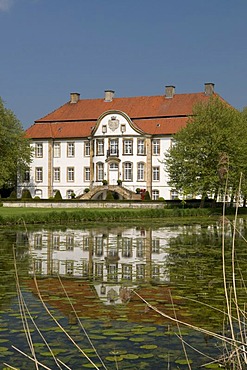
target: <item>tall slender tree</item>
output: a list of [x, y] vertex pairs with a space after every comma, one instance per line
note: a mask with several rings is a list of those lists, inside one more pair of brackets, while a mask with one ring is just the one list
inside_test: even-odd
[[4, 105], [3, 101], [0, 97], [0, 188], [4, 187], [13, 187], [16, 183], [17, 173], [27, 169], [29, 164], [30, 164], [31, 152], [30, 146], [28, 141], [25, 137], [25, 133], [20, 122], [11, 110], [7, 109]]
[[223, 191], [226, 178], [228, 179], [227, 184], [227, 191], [230, 196], [234, 196], [237, 188], [241, 172], [243, 177], [247, 176], [247, 121], [244, 115], [217, 97], [213, 96], [210, 100], [195, 106], [192, 116], [189, 118], [187, 126], [179, 131], [174, 137], [174, 144], [165, 155], [164, 164], [170, 178], [170, 185], [185, 195], [189, 194], [200, 195], [203, 199], [207, 196], [216, 196]]

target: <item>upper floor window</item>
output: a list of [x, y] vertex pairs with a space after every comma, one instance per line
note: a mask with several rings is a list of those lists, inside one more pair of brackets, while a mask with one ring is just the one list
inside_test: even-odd
[[90, 156], [90, 141], [88, 140], [89, 141], [84, 141], [84, 156]]
[[59, 158], [61, 155], [61, 147], [60, 143], [54, 143], [53, 152], [54, 159], [55, 158]]
[[35, 146], [35, 157], [38, 158], [42, 158], [43, 156], [43, 144], [41, 143], [36, 143]]
[[30, 180], [30, 172], [31, 171], [27, 170], [25, 172], [24, 170], [23, 179], [24, 182], [29, 182]]
[[132, 181], [133, 177], [133, 164], [131, 162], [127, 162], [125, 163], [124, 164], [124, 181]]
[[159, 155], [160, 153], [160, 139], [154, 139], [152, 143], [153, 153], [153, 155]]
[[74, 157], [75, 155], [75, 143], [71, 142], [67, 143], [67, 156], [70, 157]]
[[133, 153], [133, 141], [129, 139], [128, 140], [124, 140], [123, 153], [123, 154], [128, 155], [132, 155]]
[[38, 182], [42, 182], [43, 180], [43, 168], [41, 167], [36, 167], [35, 170], [35, 181]]
[[137, 181], [144, 181], [145, 177], [145, 164], [142, 162], [141, 162], [137, 164]]
[[114, 155], [117, 156], [118, 154], [118, 139], [110, 139], [110, 145], [109, 147], [110, 155]]
[[152, 173], [153, 177], [153, 181], [159, 181], [160, 179], [160, 170], [159, 166], [154, 166], [152, 170], [154, 171]]
[[140, 155], [145, 155], [145, 140], [143, 139], [138, 139], [137, 144], [137, 154]]
[[96, 154], [99, 155], [104, 155], [104, 140], [100, 139], [99, 138], [96, 142]]
[[60, 168], [58, 167], [54, 167], [53, 172], [53, 177], [54, 181], [59, 182], [60, 180]]
[[84, 181], [90, 181], [90, 167], [85, 167], [84, 170]]
[[74, 167], [68, 167], [67, 170], [67, 181], [74, 181]]

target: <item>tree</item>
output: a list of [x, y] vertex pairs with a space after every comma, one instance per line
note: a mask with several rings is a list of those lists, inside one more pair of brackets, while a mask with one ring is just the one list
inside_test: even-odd
[[18, 171], [20, 173], [27, 169], [30, 163], [31, 153], [30, 145], [28, 141], [25, 137], [25, 133], [22, 127], [20, 121], [16, 117], [13, 112], [5, 107], [3, 102], [0, 97], [0, 187], [1, 189], [4, 185], [10, 187], [16, 184], [17, 175]]
[[189, 118], [187, 126], [179, 131], [174, 137], [174, 144], [166, 154], [164, 164], [170, 178], [169, 184], [184, 195], [191, 194], [196, 195], [200, 195], [203, 199], [207, 196], [216, 196], [224, 190], [226, 177], [227, 177], [227, 191], [230, 196], [234, 195], [238, 186], [241, 172], [247, 176], [247, 120], [245, 115], [236, 110], [225, 102], [216, 97], [213, 97], [205, 103], [201, 103], [194, 108], [193, 115]]

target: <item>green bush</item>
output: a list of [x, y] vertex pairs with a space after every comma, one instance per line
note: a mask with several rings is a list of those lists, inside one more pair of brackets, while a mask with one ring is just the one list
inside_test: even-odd
[[24, 200], [32, 199], [31, 193], [30, 193], [29, 189], [23, 189], [22, 194], [22, 195], [21, 199]]
[[114, 200], [114, 197], [111, 191], [107, 191], [106, 201], [107, 200]]
[[146, 201], [150, 201], [151, 199], [149, 192], [150, 191], [146, 191], [145, 193], [144, 200]]
[[62, 200], [62, 196], [61, 195], [60, 190], [57, 190], [54, 197], [55, 200]]
[[12, 199], [17, 199], [17, 194], [15, 190], [14, 190], [12, 191], [11, 192], [9, 198]]
[[84, 193], [87, 193], [91, 190], [89, 188], [85, 188], [84, 191]]

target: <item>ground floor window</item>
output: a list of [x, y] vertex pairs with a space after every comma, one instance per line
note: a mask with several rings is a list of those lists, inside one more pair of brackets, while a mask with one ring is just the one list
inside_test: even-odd
[[124, 181], [132, 181], [133, 175], [133, 166], [131, 162], [127, 162], [125, 163], [124, 164]]
[[152, 189], [152, 199], [154, 200], [158, 200], [159, 196], [159, 190], [154, 189], [153, 191]]

